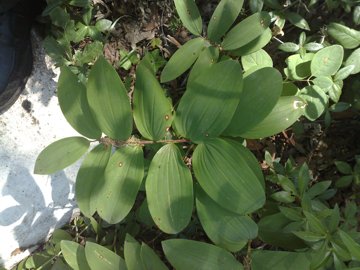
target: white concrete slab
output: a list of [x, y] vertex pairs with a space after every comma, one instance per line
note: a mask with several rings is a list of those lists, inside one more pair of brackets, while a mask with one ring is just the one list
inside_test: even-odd
[[34, 37], [34, 46], [35, 60], [33, 72], [26, 85], [26, 89], [14, 105], [6, 112], [0, 116], [0, 262], [9, 268], [15, 262], [19, 261], [28, 252], [14, 256], [20, 248], [24, 250], [37, 244], [45, 239], [54, 228], [63, 225], [68, 222], [75, 204], [74, 199], [73, 183], [79, 166], [76, 165], [50, 176], [33, 175], [33, 169], [37, 156], [44, 147], [58, 139], [70, 136], [78, 135], [65, 120], [59, 108], [56, 93], [56, 84], [58, 72], [54, 67], [42, 48], [39, 38]]

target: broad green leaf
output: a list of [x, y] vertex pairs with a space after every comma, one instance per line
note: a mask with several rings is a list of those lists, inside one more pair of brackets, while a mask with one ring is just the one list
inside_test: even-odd
[[315, 85], [313, 86], [307, 86], [300, 91], [300, 96], [307, 104], [306, 108], [305, 109], [305, 115], [309, 120], [314, 121], [322, 115], [325, 110], [326, 107], [328, 102], [328, 98], [324, 91]]
[[196, 147], [193, 156], [193, 167], [196, 178], [203, 189], [214, 201], [223, 207], [235, 213], [242, 214], [250, 213], [260, 208], [265, 203], [265, 197], [263, 183], [263, 177], [259, 166], [253, 154], [240, 143], [230, 140], [225, 140], [217, 138], [206, 141]]
[[327, 235], [327, 229], [320, 219], [316, 216], [313, 214], [305, 210], [303, 211], [307, 221], [309, 229], [314, 232], [325, 235], [326, 233]]
[[85, 251], [84, 247], [73, 241], [62, 240], [61, 243], [61, 251], [67, 264], [73, 269], [76, 270], [85, 270], [90, 269], [85, 256]]
[[278, 48], [283, 51], [286, 52], [297, 52], [300, 48], [300, 46], [298, 44], [290, 42], [287, 42], [280, 44]]
[[196, 4], [194, 0], [174, 0], [175, 6], [178, 14], [183, 24], [192, 34], [200, 36], [202, 32], [202, 19]]
[[314, 54], [312, 53], [306, 53], [304, 57], [303, 57], [299, 54], [292, 55], [288, 57], [285, 61], [288, 66], [288, 67], [284, 69], [286, 76], [292, 80], [301, 80], [311, 75], [311, 68], [310, 70], [311, 62], [312, 58], [313, 60]]
[[303, 248], [306, 246], [302, 240], [295, 236], [292, 232], [284, 231], [284, 228], [292, 222], [291, 220], [287, 218], [281, 213], [275, 214], [263, 217], [258, 223], [259, 229], [259, 236], [262, 241], [276, 247], [280, 247], [289, 250]]
[[297, 232], [293, 232], [296, 236], [303, 240], [307, 242], [317, 242], [324, 239], [325, 237], [324, 235], [317, 233], [316, 233], [309, 231], [295, 231]]
[[70, 61], [67, 59], [71, 57], [71, 52], [69, 53], [66, 48], [66, 44], [65, 46], [61, 44], [51, 36], [47, 36], [43, 41], [43, 45], [46, 52], [56, 64], [56, 66], [60, 67], [67, 64], [70, 64]]
[[53, 10], [57, 7], [58, 7], [66, 1], [64, 0], [51, 0], [53, 1], [49, 1], [46, 7], [42, 12], [42, 16], [48, 16], [52, 10]]
[[273, 193], [271, 196], [271, 198], [279, 202], [286, 203], [291, 203], [295, 201], [295, 196], [289, 192], [287, 191], [280, 191]]
[[111, 156], [105, 171], [105, 179], [104, 184], [99, 187], [99, 192], [98, 196], [102, 198], [101, 200], [97, 200], [97, 211], [101, 218], [110, 224], [114, 224], [122, 221], [129, 212], [133, 206], [143, 178], [144, 172], [144, 161], [142, 148], [139, 146], [122, 146]]
[[353, 175], [347, 175], [349, 176], [344, 176], [339, 178], [335, 183], [335, 186], [339, 188], [342, 188], [350, 186], [351, 184], [354, 179]]
[[104, 46], [102, 42], [98, 41], [94, 41], [94, 42], [88, 44], [81, 50], [83, 51], [77, 51], [75, 54], [75, 65], [79, 66], [83, 66], [85, 64], [89, 65], [87, 64], [94, 62], [101, 54], [102, 56]]
[[188, 84], [186, 92], [182, 97], [179, 104], [174, 122], [176, 129], [181, 136], [189, 138], [195, 142], [200, 142], [206, 139], [216, 137], [220, 135], [230, 122], [234, 114], [237, 107], [242, 89], [242, 71], [239, 63], [233, 60], [227, 60], [213, 65], [200, 74], [197, 78]]
[[204, 49], [200, 54], [193, 67], [192, 68], [188, 78], [187, 84], [189, 84], [193, 81], [203, 72], [204, 72], [215, 64], [217, 63], [219, 56], [219, 49], [215, 47], [210, 46], [205, 48]]
[[333, 81], [331, 77], [320, 76], [313, 79], [312, 81], [314, 84], [315, 85], [322, 89], [323, 92], [328, 92], [328, 90], [332, 87], [333, 83]]
[[360, 261], [360, 244], [358, 243], [347, 233], [345, 231], [339, 230], [339, 234], [341, 239], [347, 248], [351, 255], [353, 260]]
[[301, 208], [295, 208], [285, 207], [279, 206], [279, 209], [282, 214], [287, 218], [293, 221], [299, 221], [303, 220], [303, 217], [301, 213]]
[[64, 29], [69, 21], [70, 20], [70, 16], [66, 11], [65, 9], [60, 7], [56, 7], [49, 13], [50, 19], [51, 17], [51, 22], [52, 24], [62, 28]]
[[262, 10], [264, 3], [264, 1], [262, 0], [250, 0], [249, 3], [250, 9], [252, 13], [260, 12]]
[[344, 80], [345, 79], [352, 74], [353, 69], [354, 71], [355, 65], [348, 65], [344, 67], [339, 70], [334, 76], [334, 81]]
[[224, 132], [226, 135], [237, 136], [246, 132], [262, 121], [271, 111], [275, 106], [282, 92], [282, 76], [275, 68], [266, 67], [255, 71], [248, 75], [245, 72], [243, 90], [240, 96], [240, 100], [235, 113], [229, 125]]
[[265, 51], [261, 49], [253, 53], [242, 57], [241, 60], [242, 65], [245, 71], [246, 71], [252, 68], [272, 67], [273, 67], [273, 63], [271, 58], [269, 54]]
[[350, 261], [352, 259], [351, 256], [351, 255], [348, 251], [346, 247], [342, 242], [341, 245], [337, 244], [333, 241], [332, 240], [331, 244], [334, 250], [334, 252], [337, 256], [341, 258], [345, 261]]
[[247, 243], [249, 239], [254, 239], [257, 235], [257, 225], [249, 216], [239, 215], [227, 210], [216, 203], [199, 187], [196, 190], [196, 202], [197, 214], [204, 230], [208, 236], [216, 245], [233, 252], [236, 252], [242, 249]]
[[221, 0], [214, 12], [212, 16], [208, 25], [208, 35], [209, 39], [215, 42], [219, 41], [222, 36], [227, 32], [238, 16], [240, 12], [243, 5], [244, 0]]
[[268, 27], [261, 35], [252, 41], [245, 45], [233, 51], [230, 51], [230, 54], [237, 56], [242, 56], [250, 54], [259, 50], [269, 43], [272, 37], [272, 33], [270, 29]]
[[94, 120], [92, 115], [87, 101], [86, 92], [86, 87], [80, 82], [75, 74], [74, 75], [68, 67], [64, 66], [61, 69], [61, 73], [59, 78], [57, 95], [59, 100], [59, 104], [62, 111], [66, 119], [70, 124], [73, 128], [81, 134], [89, 138], [96, 139], [101, 138], [101, 131]]
[[328, 261], [330, 257], [331, 253], [330, 249], [329, 251], [328, 242], [326, 241], [321, 241], [317, 246], [317, 250], [309, 250], [308, 254], [311, 256], [311, 264], [309, 269], [321, 269], [320, 267], [325, 265]]
[[292, 180], [289, 179], [289, 178], [282, 175], [277, 175], [278, 180], [278, 184], [286, 191], [288, 191], [292, 193], [297, 195], [297, 191], [295, 186]]
[[327, 76], [334, 75], [339, 69], [342, 64], [344, 53], [343, 47], [339, 45], [331, 45], [333, 46], [326, 47], [315, 54], [314, 57], [311, 62], [311, 74], [316, 77], [321, 76]]
[[289, 20], [290, 23], [297, 27], [301, 29], [308, 30], [308, 31], [310, 30], [309, 26], [307, 22], [302, 16], [297, 13], [293, 12], [286, 12], [285, 15], [286, 19]]
[[204, 270], [218, 270], [222, 269], [241, 270], [243, 269], [243, 266], [234, 258], [232, 254], [216, 246], [209, 244], [195, 241], [191, 240], [177, 239], [170, 239], [162, 242], [162, 246], [166, 257], [174, 268], [178, 270], [187, 270], [191, 269]]
[[284, 96], [280, 97], [274, 108], [272, 110], [262, 121], [255, 126], [243, 133], [238, 135], [241, 137], [250, 139], [254, 139], [267, 137], [278, 133], [286, 129], [292, 125], [298, 118], [304, 114], [305, 102], [301, 98], [294, 96]]
[[[58, 258], [57, 258], [55, 262], [51, 265], [51, 270], [72, 270], [72, 268], [65, 263], [62, 259]], [[23, 266], [20, 266], [20, 263], [17, 267], [17, 269], [25, 269], [21, 267]], [[45, 266], [44, 270], [46, 268]]]
[[309, 182], [310, 184], [311, 178], [310, 171], [308, 166], [307, 163], [303, 163], [300, 168], [298, 174], [298, 187], [300, 194], [302, 197], [308, 187]]
[[354, 65], [354, 69], [352, 70], [351, 74], [356, 74], [360, 72], [360, 48], [359, 48], [355, 50], [354, 50], [347, 59], [345, 63], [345, 67], [346, 66]]
[[327, 27], [327, 31], [329, 35], [345, 48], [348, 49], [353, 49], [359, 46], [360, 44], [360, 31], [355, 30], [341, 24], [337, 23], [330, 23]]
[[352, 105], [352, 104], [345, 102], [339, 102], [334, 104], [329, 107], [329, 111], [334, 112], [342, 112], [348, 110]]
[[148, 206], [152, 217], [157, 226], [163, 231], [169, 234], [176, 234], [185, 228], [188, 224], [192, 215], [193, 205], [193, 185], [191, 172], [184, 163], [179, 148], [173, 144], [167, 144], [156, 153], [151, 162], [147, 178], [145, 183]]
[[334, 233], [338, 229], [340, 222], [341, 217], [340, 216], [340, 211], [337, 203], [334, 208], [333, 207], [332, 212], [327, 224], [329, 226], [327, 226], [330, 232], [330, 233]]
[[314, 52], [316, 52], [322, 49], [323, 47], [324, 49], [324, 45], [323, 45], [319, 43], [314, 42], [310, 42], [306, 44], [305, 43], [304, 47], [307, 51]]
[[98, 194], [99, 186], [103, 185], [104, 177], [104, 172], [109, 160], [111, 151], [111, 147], [100, 144], [91, 151], [85, 158], [78, 172], [76, 179], [75, 190], [76, 200], [79, 207], [82, 213], [86, 216], [90, 217], [95, 213], [96, 209], [96, 202], [98, 198]]
[[356, 6], [355, 5], [353, 12], [353, 22], [356, 24], [354, 25], [359, 25], [360, 23], [360, 5]]
[[297, 94], [299, 90], [298, 88], [294, 83], [290, 82], [283, 82], [283, 89], [281, 95], [282, 96], [292, 96], [297, 95]]
[[[165, 66], [161, 74], [161, 81], [162, 83], [170, 81], [175, 79], [185, 72], [185, 71], [189, 69], [199, 56], [201, 52], [205, 47], [205, 40], [200, 37], [191, 40], [187, 42], [175, 52]], [[187, 0], [190, 1], [194, 0]]]
[[52, 174], [69, 166], [78, 160], [88, 149], [90, 145], [90, 141], [85, 138], [81, 137], [69, 137], [67, 138], [61, 139], [49, 145], [41, 152], [37, 158], [35, 165], [34, 172], [36, 174], [41, 174], [45, 175], [48, 174]]
[[142, 63], [137, 66], [135, 88], [133, 96], [133, 109], [134, 119], [136, 126], [139, 131], [145, 138], [156, 141], [162, 139], [171, 125], [173, 117], [172, 114], [172, 104], [166, 96], [158, 81], [152, 71], [148, 69], [144, 63]]
[[152, 227], [156, 225], [155, 224], [152, 218], [148, 208], [148, 204], [146, 198], [145, 198], [141, 205], [137, 210], [136, 215], [136, 220], [148, 226], [148, 227]]
[[105, 19], [101, 19], [96, 22], [95, 27], [101, 32], [105, 32], [110, 30], [113, 23], [111, 20]]
[[344, 84], [342, 80], [338, 80], [337, 82], [336, 80], [328, 90], [328, 94], [331, 100], [336, 103], [339, 102], [340, 97], [342, 93], [343, 84]]
[[91, 270], [125, 270], [127, 269], [125, 263], [125, 262], [121, 257], [110, 250], [102, 246], [95, 243], [89, 242], [87, 242], [85, 248], [85, 252], [86, 258]]
[[124, 256], [126, 264], [128, 270], [146, 270], [146, 269], [142, 262], [141, 257], [141, 246], [131, 235], [127, 234], [126, 235], [124, 245]]
[[143, 242], [141, 246], [140, 255], [141, 259], [144, 266], [144, 269], [149, 270], [166, 270], [168, 269], [166, 266], [152, 249], [144, 243]]
[[327, 190], [330, 186], [332, 182], [333, 181], [323, 181], [319, 182], [314, 185], [306, 192], [310, 199], [312, 199], [319, 195], [320, 195]]
[[230, 30], [226, 35], [223, 41], [222, 46], [224, 50], [235, 50], [241, 47], [246, 45], [260, 36], [268, 27], [270, 23], [270, 15], [266, 12], [259, 12], [261, 13], [256, 13], [248, 17], [239, 23]]
[[310, 256], [303, 252], [292, 252], [278, 251], [260, 250], [256, 251], [252, 254], [252, 260], [251, 269], [254, 270], [287, 270], [291, 269], [302, 270], [310, 270]]
[[132, 130], [132, 119], [130, 103], [125, 87], [115, 69], [109, 64], [105, 58], [100, 56], [92, 68], [89, 75], [87, 86], [87, 96], [89, 104], [98, 125], [102, 131], [104, 133], [113, 139], [126, 140], [130, 137]]

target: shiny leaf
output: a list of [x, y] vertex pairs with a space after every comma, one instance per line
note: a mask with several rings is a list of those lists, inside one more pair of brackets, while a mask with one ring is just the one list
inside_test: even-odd
[[64, 66], [61, 69], [61, 71], [58, 83], [58, 89], [57, 94], [59, 102], [60, 107], [66, 119], [74, 129], [84, 136], [89, 137], [87, 138], [97, 139], [101, 137], [101, 131], [95, 121], [90, 111], [90, 110], [86, 95], [86, 87], [80, 82], [75, 74], [74, 75], [68, 67]]
[[66, 262], [72, 269], [77, 270], [90, 270], [90, 268], [87, 262], [85, 255], [85, 251], [84, 247], [73, 241], [62, 240], [61, 243], [61, 252]]
[[189, 75], [187, 84], [191, 83], [193, 81], [203, 72], [204, 72], [215, 64], [216, 64], [219, 57], [219, 49], [211, 46], [203, 49], [198, 58], [193, 66]]
[[351, 74], [355, 74], [360, 73], [360, 48], [359, 48], [355, 50], [354, 50], [347, 59], [345, 63], [346, 66], [349, 66], [354, 65], [354, 69], [352, 70]]
[[216, 42], [227, 32], [238, 16], [240, 12], [243, 5], [244, 0], [221, 0], [214, 12], [212, 16], [208, 25], [208, 35], [209, 39]]
[[300, 48], [301, 47], [297, 44], [290, 42], [287, 42], [280, 44], [278, 48], [283, 51], [286, 52], [297, 52]]
[[233, 136], [237, 136], [251, 129], [263, 120], [271, 111], [275, 106], [282, 92], [282, 76], [275, 68], [265, 67], [267, 68], [262, 68], [248, 75], [245, 72], [243, 90], [240, 96], [240, 101], [235, 113], [229, 125], [226, 129], [224, 134]]
[[170, 239], [162, 242], [162, 246], [166, 257], [170, 262], [173, 267], [178, 270], [187, 270], [191, 269], [204, 270], [217, 270], [223, 269], [242, 270], [243, 266], [234, 258], [232, 254], [216, 246], [209, 244], [195, 241], [191, 240], [177, 239]]
[[140, 256], [143, 264], [144, 265], [144, 269], [149, 270], [166, 270], [168, 269], [165, 265], [153, 250], [148, 246], [144, 243], [142, 243], [140, 252]]
[[232, 59], [215, 64], [205, 71], [200, 74], [197, 78], [189, 83], [186, 92], [182, 97], [179, 104], [174, 122], [176, 129], [181, 136], [189, 138], [195, 142], [200, 142], [206, 139], [220, 135], [230, 122], [233, 115], [239, 102], [240, 95], [242, 90], [242, 74], [240, 64]]
[[279, 98], [278, 102], [272, 110], [262, 121], [252, 128], [241, 134], [239, 134], [240, 137], [252, 139], [262, 138], [274, 135], [286, 129], [292, 125], [298, 118], [304, 114], [305, 102], [301, 98], [293, 96], [284, 96]]
[[230, 54], [238, 56], [242, 56], [250, 54], [259, 50], [266, 46], [270, 41], [272, 37], [272, 33], [270, 29], [268, 27], [261, 35], [252, 41], [245, 45], [233, 51], [230, 51]]
[[115, 69], [101, 56], [95, 63], [90, 72], [87, 85], [87, 98], [95, 119], [103, 133], [114, 139], [125, 140], [130, 137], [132, 130], [132, 119], [130, 103], [125, 87]]
[[252, 254], [252, 270], [274, 270], [272, 269], [283, 270], [293, 269], [302, 270], [310, 270], [310, 263], [311, 257], [307, 254], [303, 252], [294, 252], [278, 251], [260, 250], [256, 251]]
[[311, 68], [310, 70], [311, 62], [312, 58], [313, 60], [314, 54], [312, 53], [306, 53], [304, 57], [303, 57], [299, 54], [292, 55], [288, 57], [285, 61], [287, 63], [288, 67], [284, 69], [286, 76], [292, 80], [301, 80], [311, 75]]
[[313, 86], [308, 86], [304, 88], [300, 91], [300, 96], [307, 104], [306, 108], [305, 109], [305, 115], [308, 119], [313, 121], [320, 117], [322, 115], [325, 110], [326, 106], [328, 102], [328, 98], [324, 91], [315, 85]]
[[87, 242], [85, 248], [85, 255], [91, 270], [100, 270], [98, 269], [105, 270], [125, 270], [127, 269], [125, 263], [125, 261], [119, 256], [113, 252], [106, 248], [102, 246], [95, 243], [89, 242]]
[[258, 51], [248, 55], [242, 57], [241, 60], [242, 65], [245, 71], [246, 71], [252, 68], [272, 67], [273, 65], [272, 59], [271, 58], [269, 54], [265, 51], [261, 49]]
[[95, 213], [96, 209], [96, 202], [98, 197], [98, 193], [99, 187], [103, 184], [104, 178], [104, 173], [106, 166], [107, 166], [111, 151], [111, 147], [100, 144], [91, 151], [85, 158], [78, 172], [76, 179], [75, 191], [76, 199], [78, 205], [82, 213], [86, 216], [91, 216]]
[[241, 250], [247, 243], [249, 239], [254, 239], [257, 235], [257, 225], [250, 217], [236, 214], [227, 210], [216, 203], [199, 187], [196, 191], [196, 203], [197, 213], [203, 228], [208, 236], [215, 244], [228, 250], [234, 252]]
[[310, 30], [309, 26], [307, 22], [302, 16], [297, 13], [293, 12], [287, 12], [285, 15], [286, 19], [288, 19], [290, 23], [301, 29], [308, 30]]
[[165, 95], [164, 91], [161, 87], [154, 74], [148, 69], [143, 62], [137, 66], [135, 88], [133, 96], [133, 108], [134, 120], [138, 130], [145, 138], [156, 141], [161, 139], [164, 137], [167, 130], [171, 125], [173, 117], [172, 114], [172, 105], [168, 98]]
[[343, 60], [344, 51], [342, 46], [338, 45], [331, 45], [333, 46], [326, 47], [315, 54], [313, 60], [312, 58], [311, 67], [311, 74], [316, 77], [321, 76], [328, 76], [333, 75], [337, 72], [341, 65]]
[[127, 234], [126, 235], [124, 245], [124, 256], [126, 264], [128, 270], [146, 270], [146, 269], [142, 262], [141, 257], [141, 246], [131, 235]]
[[174, 0], [175, 6], [179, 16], [181, 20], [184, 25], [192, 34], [197, 35], [201, 35], [202, 31], [202, 19], [196, 4], [194, 0]]
[[191, 173], [184, 163], [180, 151], [176, 145], [172, 144], [167, 144], [157, 152], [152, 160], [146, 180], [146, 193], [149, 210], [154, 221], [161, 230], [169, 234], [176, 234], [185, 228], [188, 224], [192, 215], [193, 203], [193, 185]]
[[339, 234], [341, 239], [347, 248], [351, 255], [353, 259], [353, 260], [360, 261], [360, 244], [355, 241], [349, 234], [341, 230], [339, 230]]
[[259, 166], [255, 158], [250, 151], [239, 143], [231, 140], [225, 140], [217, 138], [198, 145], [193, 154], [193, 167], [196, 178], [206, 193], [217, 203], [230, 211], [240, 214], [250, 213], [260, 208], [265, 203], [265, 197], [263, 183], [263, 177]]
[[337, 23], [330, 23], [327, 27], [327, 31], [329, 35], [345, 48], [348, 49], [352, 49], [358, 47], [360, 44], [360, 31], [355, 30], [348, 27], [344, 25]]
[[138, 146], [122, 146], [111, 156], [105, 171], [105, 179], [104, 184], [99, 187], [99, 195], [97, 195], [103, 199], [97, 201], [97, 212], [105, 221], [111, 224], [114, 224], [122, 221], [129, 212], [133, 206], [143, 178], [144, 172], [144, 161], [142, 148]]
[[[175, 79], [178, 77], [191, 67], [191, 66], [196, 60], [202, 51], [205, 47], [205, 40], [200, 37], [191, 40], [187, 42], [175, 52], [165, 66], [161, 74], [161, 81], [162, 83], [170, 81]], [[194, 1], [190, 0], [188, 1]]]
[[86, 138], [80, 137], [69, 137], [67, 138], [61, 139], [49, 145], [43, 150], [41, 152], [37, 158], [35, 165], [34, 172], [36, 174], [41, 174], [45, 175], [48, 174], [52, 174], [69, 166], [77, 161], [88, 150], [90, 143]]
[[266, 12], [259, 12], [261, 13], [256, 13], [248, 17], [239, 23], [230, 30], [226, 35], [223, 41], [222, 46], [224, 50], [234, 50], [246, 45], [260, 36], [268, 27], [270, 23], [270, 15]]

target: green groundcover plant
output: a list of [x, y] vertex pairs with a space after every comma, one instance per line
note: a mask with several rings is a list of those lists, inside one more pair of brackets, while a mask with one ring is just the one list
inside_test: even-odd
[[[65, 138], [51, 144], [39, 154], [33, 171], [37, 174], [51, 174], [68, 166], [84, 157], [77, 175], [75, 188], [76, 201], [83, 215], [91, 219], [95, 213], [108, 224], [119, 224], [126, 221], [138, 199], [145, 193], [146, 199], [143, 204], [157, 228], [175, 238], [162, 241], [162, 249], [167, 260], [176, 269], [244, 269], [235, 255], [259, 236], [264, 242], [288, 251], [270, 250], [258, 250], [247, 254], [251, 259], [243, 264], [254, 269], [288, 269], [289, 265], [296, 265], [297, 269], [325, 269], [333, 264], [336, 269], [359, 269], [360, 253], [359, 236], [353, 226], [347, 226], [347, 220], [356, 215], [356, 211], [344, 218], [340, 216], [339, 206], [331, 209], [324, 200], [331, 197], [335, 191], [329, 188], [331, 182], [325, 181], [313, 185], [306, 164], [299, 170], [288, 164], [289, 173], [274, 171], [271, 180], [279, 189], [275, 192], [269, 191], [256, 158], [246, 147], [244, 139], [258, 139], [274, 135], [288, 128], [303, 115], [314, 121], [324, 112], [329, 96], [335, 103], [339, 100], [330, 94], [335, 85], [352, 72], [339, 67], [343, 64], [343, 47], [339, 45], [323, 46], [315, 53], [304, 52], [289, 57], [285, 71], [286, 79], [273, 66], [272, 58], [263, 48], [273, 37], [270, 29], [271, 17], [268, 12], [259, 11], [237, 22], [244, 1], [223, 0], [217, 5], [204, 34], [202, 19], [194, 0], [174, 0], [175, 6], [183, 25], [195, 36], [176, 51], [162, 70], [158, 81], [159, 68], [155, 54], [147, 53], [137, 66], [134, 90], [131, 95], [116, 71], [103, 56], [98, 56], [87, 77], [80, 79], [66, 64], [62, 66], [58, 86], [59, 104], [66, 119], [81, 136]], [[129, 234], [125, 237], [123, 257], [101, 245], [88, 241], [85, 246], [67, 239], [59, 242], [58, 251], [62, 253], [67, 264], [74, 269], [168, 269], [163, 260], [145, 243], [140, 244]], [[166, 95], [162, 85], [179, 77], [187, 71], [186, 90], [176, 104]], [[178, 238], [195, 215], [211, 243]], [[306, 78], [310, 85], [299, 90], [292, 81]], [[317, 85], [329, 84], [326, 92]]]

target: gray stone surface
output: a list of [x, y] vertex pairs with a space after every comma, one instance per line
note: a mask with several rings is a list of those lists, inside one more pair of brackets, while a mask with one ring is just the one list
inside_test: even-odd
[[0, 262], [8, 268], [29, 253], [28, 249], [45, 240], [55, 227], [59, 227], [69, 221], [75, 205], [74, 198], [73, 182], [79, 165], [77, 164], [53, 175], [47, 176], [33, 175], [33, 169], [37, 156], [44, 147], [58, 139], [70, 136], [78, 135], [70, 126], [61, 113], [56, 95], [56, 84], [58, 71], [54, 67], [42, 48], [40, 39], [33, 35], [35, 60], [33, 72], [26, 85], [25, 90], [14, 105], [6, 112], [0, 116]]

